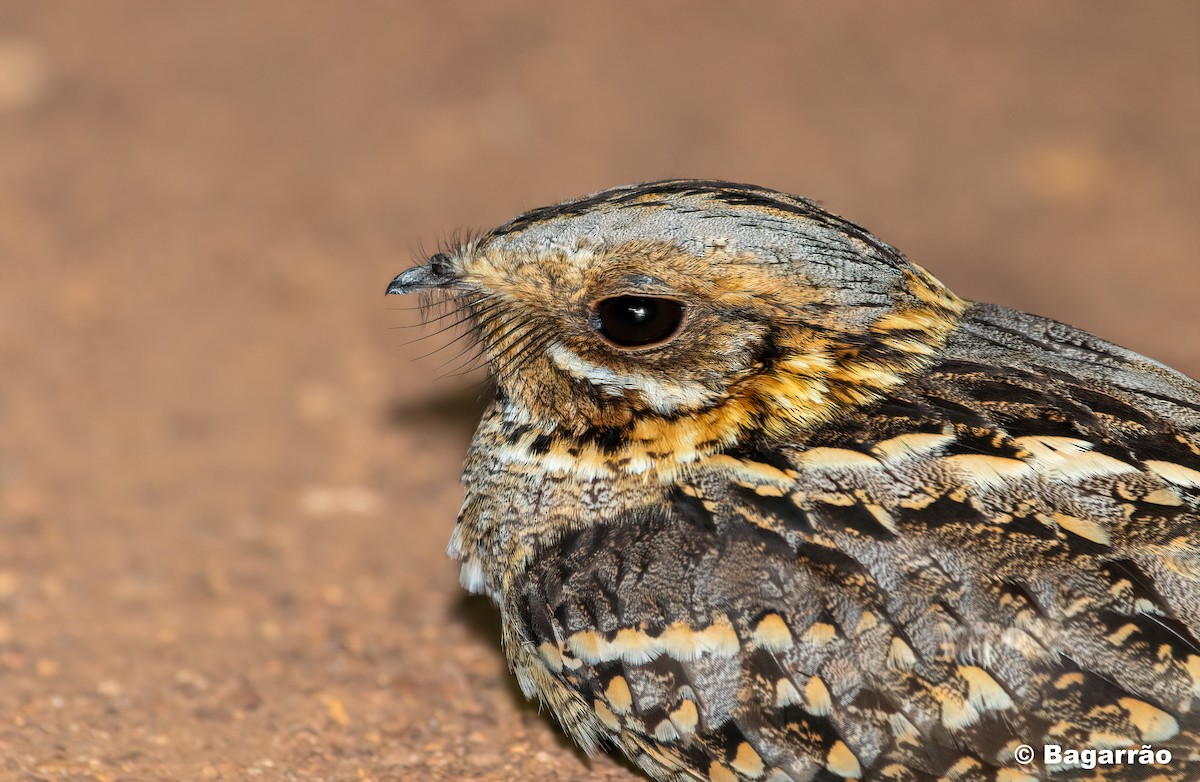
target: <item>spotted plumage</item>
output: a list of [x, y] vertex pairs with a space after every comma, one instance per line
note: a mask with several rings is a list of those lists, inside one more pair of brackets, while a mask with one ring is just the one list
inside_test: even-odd
[[[543, 700], [582, 747], [616, 746], [656, 780], [894, 780], [898, 782], [1110, 779], [1170, 782], [1200, 775], [1200, 383], [1159, 364], [1059, 322], [957, 297], [894, 249], [810, 201], [757, 187], [705, 181], [669, 181], [619, 188], [526, 214], [395, 278], [388, 292], [438, 289], [470, 321], [497, 388], [475, 436], [465, 470], [466, 499], [450, 544], [467, 588], [490, 595], [502, 612], [506, 653], [525, 694]], [[1065, 767], [1041, 762], [1046, 743], [1077, 750], [1168, 750], [1172, 763]], [[1014, 756], [1022, 743], [1039, 749], [1035, 762], [1022, 764]]]

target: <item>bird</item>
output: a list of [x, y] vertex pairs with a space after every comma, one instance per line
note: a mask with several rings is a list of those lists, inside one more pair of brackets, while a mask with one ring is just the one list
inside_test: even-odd
[[1169, 367], [1062, 322], [958, 296], [895, 248], [809, 199], [751, 185], [709, 180], [669, 180], [622, 186], [527, 212], [496, 229], [458, 242], [393, 278], [386, 292], [432, 296], [467, 324], [493, 385], [462, 470], [466, 495], [448, 546], [467, 590], [486, 595], [498, 606], [507, 661], [526, 697], [539, 699], [583, 750], [621, 752], [650, 779], [787, 782], [1010, 782], [1087, 779], [1174, 782], [1200, 779], [1200, 383]]

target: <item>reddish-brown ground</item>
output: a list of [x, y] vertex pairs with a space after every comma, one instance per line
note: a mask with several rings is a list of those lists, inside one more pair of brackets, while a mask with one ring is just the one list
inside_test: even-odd
[[583, 759], [509, 682], [498, 647], [496, 618], [487, 603], [463, 597], [443, 551], [461, 495], [456, 478], [472, 420], [441, 400], [457, 386], [432, 380], [437, 357], [413, 362], [424, 345], [405, 346], [415, 315], [381, 294], [390, 277], [457, 228], [486, 227], [532, 206], [621, 182], [678, 175], [732, 178], [805, 193], [869, 226], [964, 294], [1051, 314], [1200, 375], [1200, 53], [1200, 4], [1075, 2], [847, 4], [569, 3], [104, 2], [0, 2], [0, 780], [259, 780], [635, 779], [616, 761]]

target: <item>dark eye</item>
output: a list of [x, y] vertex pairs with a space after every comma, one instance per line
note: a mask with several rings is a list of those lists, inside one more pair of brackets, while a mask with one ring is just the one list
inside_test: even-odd
[[599, 331], [609, 341], [620, 347], [640, 347], [664, 341], [678, 331], [683, 315], [683, 306], [675, 300], [664, 298], [633, 296], [619, 296], [603, 300], [595, 307]]

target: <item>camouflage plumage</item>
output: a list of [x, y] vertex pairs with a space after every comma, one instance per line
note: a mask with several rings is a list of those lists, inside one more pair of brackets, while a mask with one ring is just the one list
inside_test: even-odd
[[[451, 546], [467, 587], [490, 594], [503, 612], [506, 652], [526, 694], [542, 698], [585, 749], [611, 742], [659, 780], [866, 780], [1195, 779], [1200, 771], [1200, 383], [1070, 326], [995, 306], [962, 302], [889, 246], [805, 200], [749, 186], [683, 181], [621, 188], [529, 214], [394, 281], [392, 291], [447, 287], [471, 315], [498, 380], [498, 394], [481, 422], [466, 467], [467, 497]], [[618, 351], [588, 332], [596, 299], [629, 290], [680, 298], [690, 318], [665, 345]], [[1053, 770], [1039, 763], [1043, 743], [1079, 749], [1169, 749], [1172, 764]], [[1022, 765], [1012, 755], [1021, 743], [1038, 749], [1039, 762]]]

